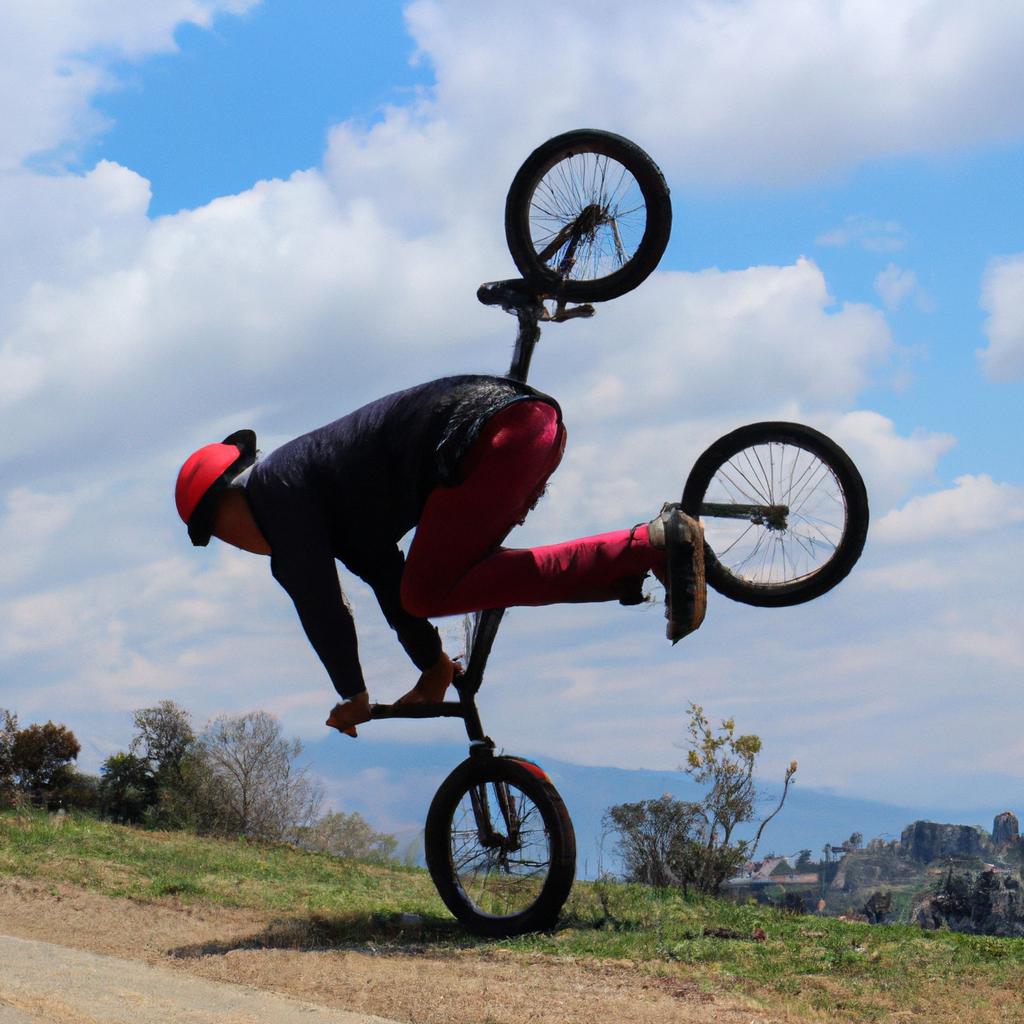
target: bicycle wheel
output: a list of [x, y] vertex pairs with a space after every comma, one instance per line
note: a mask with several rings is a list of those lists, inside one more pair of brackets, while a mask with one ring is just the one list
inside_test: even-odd
[[569, 815], [557, 791], [540, 768], [522, 759], [507, 757], [471, 757], [458, 766], [441, 785], [432, 802], [425, 827], [425, 857], [434, 882], [445, 904], [460, 922], [476, 934], [491, 937], [506, 937], [553, 927], [571, 889], [575, 871], [575, 835]]
[[722, 594], [737, 601], [765, 607], [791, 606], [814, 599], [836, 586], [850, 571], [863, 550], [869, 522], [868, 500], [862, 478], [851, 459], [833, 440], [807, 426], [783, 422], [762, 422], [741, 427], [716, 441], [699, 457], [686, 482], [681, 503], [686, 514], [701, 516], [705, 529], [705, 565], [707, 582]]
[[515, 176], [506, 199], [505, 226], [508, 247], [519, 272], [541, 294], [577, 302], [607, 301], [634, 289], [654, 270], [668, 244], [672, 215], [668, 186], [658, 167], [642, 149], [619, 135], [592, 129], [580, 129], [551, 138], [529, 156]]

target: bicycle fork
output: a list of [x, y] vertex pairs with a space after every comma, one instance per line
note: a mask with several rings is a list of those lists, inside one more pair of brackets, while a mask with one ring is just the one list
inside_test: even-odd
[[469, 792], [476, 825], [478, 838], [482, 847], [490, 849], [498, 849], [503, 855], [518, 850], [521, 844], [519, 815], [507, 783], [498, 781], [492, 784], [505, 830], [505, 836], [494, 829], [487, 790], [487, 784], [474, 785]]

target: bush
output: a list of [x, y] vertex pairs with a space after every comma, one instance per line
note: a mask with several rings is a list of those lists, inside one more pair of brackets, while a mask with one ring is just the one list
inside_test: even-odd
[[311, 825], [296, 832], [296, 842], [304, 848], [341, 857], [381, 862], [391, 861], [397, 845], [397, 839], [389, 834], [375, 831], [358, 812], [330, 812]]
[[605, 817], [606, 830], [616, 833], [627, 879], [654, 885], [671, 885], [716, 895], [722, 886], [755, 851], [764, 826], [781, 810], [798, 765], [793, 760], [785, 773], [782, 796], [774, 812], [763, 820], [753, 842], [732, 840], [735, 827], [753, 819], [757, 793], [753, 778], [755, 761], [762, 744], [756, 735], [736, 735], [733, 719], [724, 720], [716, 733], [698, 704], [689, 705], [690, 748], [684, 771], [709, 788], [700, 802], [675, 801], [671, 796], [608, 808]]

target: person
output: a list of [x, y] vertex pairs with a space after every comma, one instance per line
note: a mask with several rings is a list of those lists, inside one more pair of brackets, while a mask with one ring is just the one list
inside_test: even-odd
[[[666, 586], [667, 635], [674, 642], [700, 626], [706, 605], [701, 526], [669, 504], [649, 524], [533, 549], [504, 548], [502, 541], [539, 500], [564, 451], [566, 432], [558, 402], [524, 383], [501, 377], [465, 375], [436, 380], [386, 396], [257, 458], [256, 433], [244, 429], [195, 451], [179, 470], [175, 492], [177, 509], [194, 545], [206, 546], [212, 536], [244, 550], [270, 557], [271, 574], [290, 595], [306, 634], [342, 700], [332, 710], [326, 724], [352, 736], [370, 716], [370, 704], [360, 663], [354, 623], [338, 579], [336, 559], [370, 586], [388, 622], [421, 676], [401, 702], [440, 702], [457, 670], [428, 619], [490, 608], [617, 600], [624, 604], [641, 603], [643, 579], [652, 571]], [[415, 526], [407, 558], [397, 542]]]

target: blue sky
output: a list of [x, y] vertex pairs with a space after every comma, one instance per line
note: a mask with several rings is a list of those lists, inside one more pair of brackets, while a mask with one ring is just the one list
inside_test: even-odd
[[[1009, 417], [1023, 397], [1020, 387], [962, 388], [961, 377], [976, 370], [974, 349], [984, 343], [977, 285], [993, 252], [1014, 252], [1020, 243], [1024, 149], [1014, 142], [999, 141], [970, 149], [870, 160], [797, 186], [724, 188], [710, 180], [676, 197], [677, 228], [665, 267], [738, 269], [757, 264], [785, 264], [800, 254], [814, 258], [840, 301], [879, 302], [875, 281], [889, 264], [913, 263], [920, 289], [889, 311], [889, 320], [913, 367], [914, 385], [896, 393], [883, 386], [872, 397], [878, 408], [906, 429], [922, 426], [955, 431], [959, 444], [945, 462], [948, 472], [1011, 472], [1018, 462], [1010, 445], [965, 456], [963, 446], [997, 408]], [[152, 190], [149, 216], [172, 214], [320, 163], [329, 126], [345, 119], [373, 125], [386, 106], [406, 103], [433, 83], [429, 59], [420, 59], [404, 24], [402, 3], [319, 3], [292, 5], [265, 1], [242, 16], [219, 16], [210, 28], [184, 23], [175, 30], [176, 51], [137, 63], [116, 61], [117, 85], [94, 103], [110, 125], [90, 141], [74, 164], [82, 170], [105, 158], [132, 168], [148, 179]], [[820, 240], [847, 222], [868, 235], [841, 245]], [[871, 236], [871, 226], [888, 225], [883, 242]], [[975, 434], [976, 448], [989, 445], [987, 428]]]
[[121, 60], [115, 66], [119, 86], [97, 98], [95, 106], [109, 119], [110, 128], [91, 140], [77, 163], [84, 168], [104, 157], [136, 169], [152, 183], [151, 216], [199, 206], [217, 197], [242, 191], [260, 179], [282, 177], [321, 162], [329, 125], [353, 117], [372, 122], [386, 104], [403, 102], [415, 88], [430, 85], [429, 66], [412, 67], [413, 45], [404, 25], [401, 4], [387, 0], [355, 0], [341, 4], [327, 0], [305, 0], [299, 5], [276, 2], [260, 4], [242, 17], [219, 16], [210, 28], [184, 23], [175, 30], [176, 51], [138, 63]]
[[[672, 768], [689, 699], [763, 737], [765, 772], [798, 758], [805, 785], [876, 799], [978, 805], [979, 789], [1001, 804], [1024, 792], [1022, 586], [1024, 482], [1018, 448], [1024, 364], [1024, 115], [1019, 106], [1024, 15], [992, 1], [955, 9], [933, 0], [776, 6], [767, 1], [643, 3], [639, 19], [611, 3], [502, 5], [455, 0], [344, 4], [274, 0], [165, 0], [146, 5], [87, 0], [55, 19], [18, 0], [0, 12], [3, 57], [0, 228], [6, 274], [0, 284], [0, 540], [0, 703], [26, 720], [65, 720], [84, 739], [86, 768], [128, 742], [131, 709], [171, 696], [197, 716], [267, 707], [295, 734], [315, 740], [334, 695], [265, 564], [232, 551], [190, 549], [169, 497], [177, 465], [198, 445], [250, 424], [266, 449], [385, 392], [446, 372], [505, 369], [513, 322], [474, 303], [475, 284], [512, 273], [500, 222], [506, 188], [523, 156], [551, 134], [586, 124], [630, 135], [659, 161], [673, 190], [674, 238], [658, 272], [641, 288], [583, 321], [547, 329], [530, 378], [562, 400], [570, 430], [569, 454], [520, 543], [541, 543], [642, 521], [679, 490], [692, 459], [721, 431], [760, 418], [802, 419], [837, 437], [864, 470], [874, 524], [862, 565], [834, 594], [803, 608], [764, 613], [713, 596], [705, 628], [674, 650], [663, 644], [659, 611], [597, 607], [511, 613], [495, 654], [484, 710], [507, 746], [572, 762]], [[364, 662], [374, 695], [386, 699], [407, 688], [411, 672], [361, 588], [342, 578], [356, 605]], [[446, 724], [387, 724], [389, 737], [414, 745], [453, 735]], [[359, 744], [338, 750], [359, 780]]]

